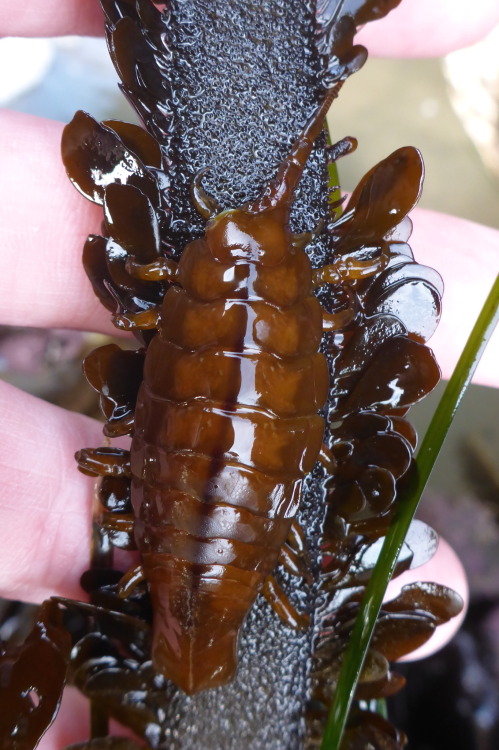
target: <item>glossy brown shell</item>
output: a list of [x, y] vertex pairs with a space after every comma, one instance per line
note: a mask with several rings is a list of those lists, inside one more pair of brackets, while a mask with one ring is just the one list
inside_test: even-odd
[[[299, 277], [294, 269], [309, 265], [305, 250], [292, 246], [289, 228], [289, 245], [282, 261], [270, 267], [243, 255], [240, 239], [237, 261], [222, 262], [214, 258], [205, 239], [188, 244], [180, 260], [178, 277], [184, 288], [173, 287], [164, 295], [159, 332], [149, 346], [145, 360], [144, 379], [138, 395], [131, 455], [132, 499], [135, 515], [135, 533], [155, 611], [153, 657], [156, 668], [189, 693], [226, 682], [235, 672], [238, 632], [250, 606], [276, 564], [298, 509], [302, 477], [314, 467], [322, 442], [325, 421], [316, 413], [324, 404], [329, 390], [326, 358], [318, 352], [322, 328], [321, 309], [311, 290], [311, 271]], [[289, 304], [289, 287], [281, 288], [283, 275], [294, 272], [297, 276], [296, 299]], [[265, 232], [265, 214], [251, 217], [258, 228], [250, 236]], [[231, 213], [233, 235], [240, 229], [243, 211]], [[206, 228], [208, 235], [223, 218], [215, 217]], [[201, 295], [196, 280], [201, 275], [207, 288]], [[221, 289], [220, 279], [234, 279]], [[264, 239], [272, 246], [272, 233]]]

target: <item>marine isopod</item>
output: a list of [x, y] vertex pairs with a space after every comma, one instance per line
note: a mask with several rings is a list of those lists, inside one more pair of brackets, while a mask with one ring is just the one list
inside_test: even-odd
[[[115, 399], [106, 434], [134, 434], [130, 452], [100, 449], [82, 451], [78, 457], [80, 468], [91, 475], [131, 476], [131, 500], [134, 516], [114, 514], [108, 522], [134, 536], [142, 561], [120, 584], [123, 596], [140, 579], [148, 581], [154, 608], [153, 662], [158, 670], [188, 693], [226, 683], [235, 674], [238, 631], [257, 594], [261, 591], [290, 625], [304, 624], [271, 575], [280, 558], [299, 574], [300, 564], [289, 537], [296, 533], [292, 525], [299, 506], [301, 482], [320, 456], [325, 420], [317, 413], [325, 404], [329, 388], [327, 361], [319, 349], [322, 332], [345, 324], [345, 313], [326, 313], [313, 293], [314, 285], [366, 277], [387, 263], [383, 254], [366, 261], [338, 261], [313, 272], [305, 248], [313, 235], [293, 235], [289, 226], [290, 209], [296, 187], [332, 99], [337, 95], [337, 84], [314, 113], [275, 176], [258, 199], [235, 209], [221, 211], [196, 177], [192, 192], [196, 208], [207, 221], [204, 237], [187, 244], [178, 264], [160, 257], [152, 238], [145, 258], [144, 240], [116, 251], [120, 228], [113, 225], [113, 237], [107, 241], [106, 254], [119, 253], [123, 273], [139, 284], [171, 282], [160, 307], [114, 315], [115, 324], [126, 329], [159, 330], [148, 346], [134, 415], [123, 405], [109, 380], [110, 362], [141, 357], [108, 346], [93, 353], [86, 366], [91, 382], [101, 392], [105, 404]], [[112, 185], [106, 188], [106, 212], [111, 218], [123, 192], [132, 197], [150, 215], [148, 200], [133, 186]], [[70, 161], [72, 132], [83, 118], [81, 114], [67, 129], [63, 143], [66, 162]]]

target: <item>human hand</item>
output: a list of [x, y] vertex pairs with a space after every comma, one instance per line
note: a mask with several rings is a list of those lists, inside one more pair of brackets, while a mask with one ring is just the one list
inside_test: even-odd
[[[0, 383], [4, 417], [0, 430], [3, 437], [0, 546], [4, 560], [0, 577], [3, 596], [38, 602], [52, 594], [81, 598], [78, 578], [88, 564], [91, 511], [89, 500], [93, 493], [93, 482], [76, 471], [72, 455], [77, 448], [102, 444], [101, 425], [84, 417], [67, 413]], [[4, 324], [76, 328], [114, 333], [106, 312], [95, 299], [81, 267], [81, 248], [87, 233], [99, 230], [100, 210], [82, 200], [69, 183], [59, 160], [61, 125], [20, 114], [4, 112], [0, 122], [1, 143], [7, 144], [0, 184], [7, 228], [3, 248], [4, 271], [0, 279], [0, 319]], [[460, 288], [465, 285], [469, 298], [470, 284], [479, 303], [489, 283], [499, 244], [498, 234], [485, 228], [425, 212], [423, 219], [416, 221], [413, 243], [418, 261], [438, 265], [446, 277], [447, 291], [446, 316], [454, 322], [461, 309]], [[97, 33], [102, 24], [98, 2], [67, 1], [63, 8], [53, 0], [47, 0], [42, 8], [29, 4], [14, 14], [11, 1], [0, 0], [0, 28], [4, 33], [45, 34], [78, 32]], [[441, 46], [453, 27], [453, 45], [461, 42], [476, 20], [475, 34], [490, 22], [494, 9], [491, 2], [484, 2], [481, 16], [475, 3], [473, 18], [457, 29], [449, 23], [435, 32]], [[43, 749], [58, 748], [71, 740], [66, 736], [63, 741], [58, 728], [44, 739]], [[437, 246], [440, 259], [446, 248], [434, 241], [438, 230], [454, 255], [440, 264], [434, 254]], [[390, 18], [365, 30], [376, 44]], [[411, 40], [421, 48], [422, 40], [393, 32], [386, 44], [405, 37], [408, 55]], [[447, 372], [451, 356], [444, 348], [439, 358]], [[444, 317], [441, 337], [444, 344], [449, 340]], [[456, 258], [466, 258], [467, 265], [456, 268]], [[491, 381], [497, 385], [497, 372], [491, 370]], [[450, 19], [456, 19], [454, 2]], [[468, 308], [460, 314], [471, 315]], [[72, 713], [73, 730], [76, 723]]]

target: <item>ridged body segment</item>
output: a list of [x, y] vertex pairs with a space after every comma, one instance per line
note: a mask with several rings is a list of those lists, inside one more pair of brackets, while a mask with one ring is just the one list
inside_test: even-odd
[[[210, 238], [226, 220], [223, 214], [208, 224], [206, 238], [189, 243], [180, 259], [178, 279], [182, 287], [170, 287], [163, 301], [159, 332], [147, 349], [143, 382], [138, 397], [131, 457], [135, 534], [152, 597], [155, 621], [153, 656], [156, 667], [189, 693], [228, 682], [236, 667], [237, 635], [245, 616], [268, 575], [276, 565], [298, 507], [302, 477], [314, 467], [321, 445], [325, 422], [317, 413], [325, 402], [328, 389], [327, 361], [318, 351], [322, 330], [322, 311], [312, 292], [310, 263], [304, 250], [293, 243], [293, 234], [284, 225], [287, 247], [275, 257], [233, 242], [221, 261], [210, 248]], [[263, 228], [268, 217], [240, 209], [230, 212], [230, 225], [250, 221], [256, 226], [254, 237]]]

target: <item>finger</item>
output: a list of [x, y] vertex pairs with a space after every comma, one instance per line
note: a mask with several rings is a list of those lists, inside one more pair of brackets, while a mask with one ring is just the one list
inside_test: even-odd
[[82, 447], [96, 447], [102, 444], [101, 426], [98, 422], [45, 403], [4, 383], [0, 383], [0, 398], [2, 406], [2, 419], [0, 423], [0, 468], [2, 479], [0, 486], [0, 547], [2, 558], [0, 569], [0, 596], [25, 601], [39, 602], [54, 594], [80, 599], [84, 596], [79, 584], [79, 578], [89, 563], [92, 505], [95, 481], [76, 470], [73, 452]]
[[75, 687], [67, 685], [64, 690], [60, 708], [54, 723], [48, 730], [37, 746], [37, 750], [59, 750], [69, 745], [87, 741], [90, 736], [91, 729], [90, 724], [90, 710], [89, 701]]
[[366, 25], [355, 39], [367, 47], [370, 54], [385, 57], [429, 57], [443, 55], [451, 51], [474, 43], [485, 37], [499, 21], [499, 3], [495, 0], [476, 0], [472, 5], [466, 0], [403, 0], [400, 5], [385, 18]]
[[[443, 278], [445, 286], [442, 317], [436, 332], [430, 341], [430, 347], [434, 350], [445, 379], [450, 377], [499, 270], [499, 231], [464, 220], [417, 208], [412, 216], [414, 223], [414, 231], [410, 242], [418, 262], [436, 268]], [[499, 373], [497, 365], [499, 358], [499, 330], [495, 330], [473, 378], [474, 382], [499, 387]]]
[[50, 36], [80, 34], [85, 35], [103, 35], [103, 14], [98, 0], [50, 0], [46, 0], [42, 3], [29, 2], [25, 3], [18, 3], [11, 0], [0, 0], [0, 35], [5, 36]]
[[[90, 721], [90, 706], [88, 700], [75, 687], [68, 685], [65, 688], [59, 712], [54, 722], [37, 746], [37, 750], [59, 750], [75, 743], [88, 742], [91, 730]], [[127, 737], [136, 740], [140, 739], [128, 729], [111, 719], [109, 723], [109, 735], [113, 737]]]
[[[432, 0], [404, 0], [387, 18], [368, 25], [358, 38], [370, 49], [371, 53], [384, 56], [427, 56], [440, 55], [459, 47], [468, 45], [481, 38], [499, 21], [499, 11], [496, 0], [476, 0], [472, 7], [466, 0], [441, 0], [437, 3]], [[102, 13], [98, 0], [65, 0], [64, 4], [56, 0], [47, 0], [42, 4], [29, 3], [22, 5], [14, 4], [12, 0], [0, 0], [0, 34], [15, 36], [49, 36], [67, 34], [101, 35], [103, 31]]]
[[0, 142], [8, 145], [3, 151], [0, 179], [0, 203], [2, 215], [2, 240], [0, 286], [0, 323], [12, 325], [77, 328], [111, 333], [113, 329], [109, 321], [109, 314], [96, 299], [82, 266], [81, 258], [84, 241], [89, 233], [98, 232], [103, 211], [81, 197], [69, 182], [61, 161], [60, 148], [62, 124], [23, 114], [5, 111], [0, 114]]

